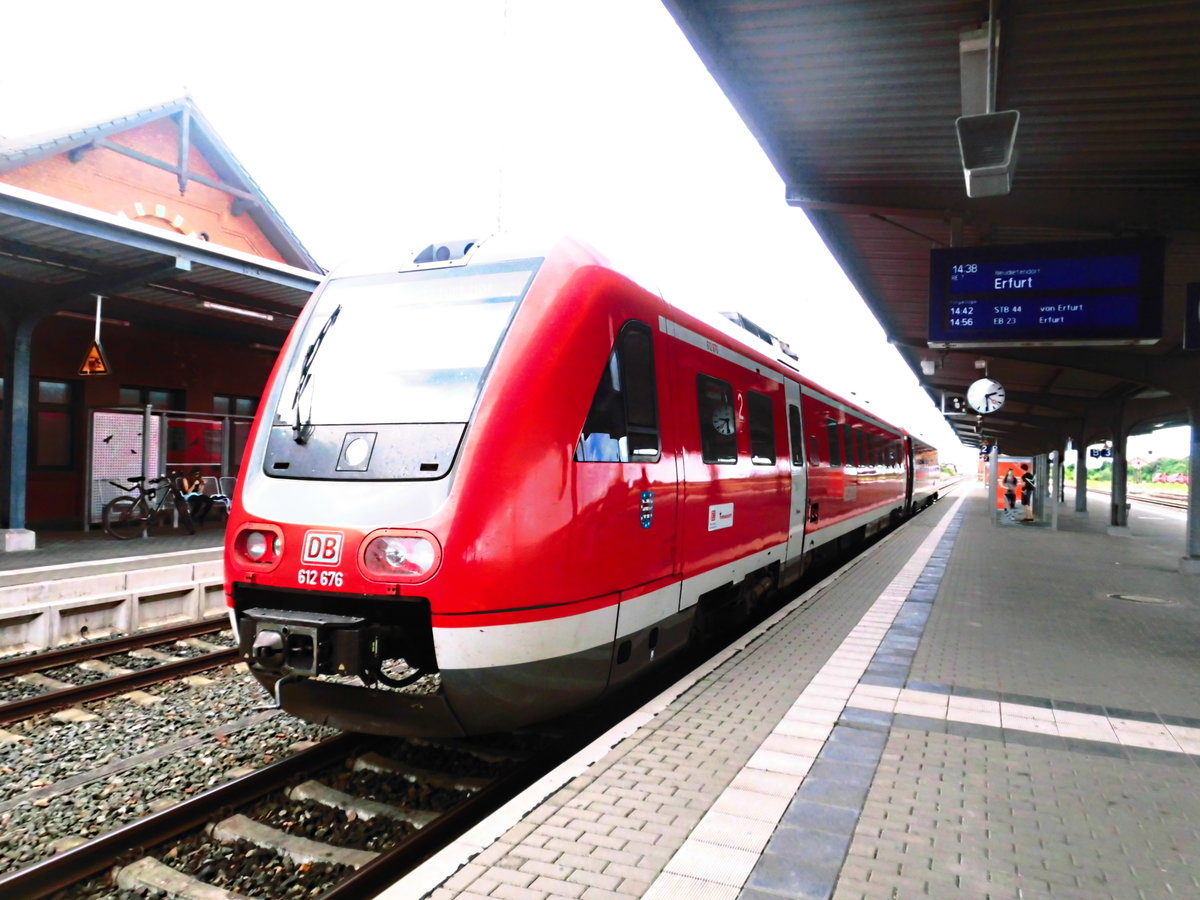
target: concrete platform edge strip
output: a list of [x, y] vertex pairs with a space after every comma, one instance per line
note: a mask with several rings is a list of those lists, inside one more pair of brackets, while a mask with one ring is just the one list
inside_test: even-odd
[[815, 756], [779, 751], [760, 751], [750, 759], [743, 776], [756, 770], [793, 777], [796, 792], [757, 846], [732, 859], [728, 847], [711, 840], [707, 821], [721, 819], [721, 827], [728, 832], [746, 804], [737, 778], [717, 800], [647, 892], [643, 900], [671, 900], [683, 896], [702, 896], [707, 900], [734, 900], [747, 888], [759, 896], [824, 899], [832, 894], [886, 741], [886, 732], [838, 723], [857, 686], [845, 686], [837, 703], [827, 703], [833, 690], [824, 676], [832, 668], [841, 679], [848, 680], [847, 672], [859, 671], [861, 685], [870, 677], [903, 685], [947, 558], [962, 522], [964, 496], [950, 509], [821, 669], [805, 690], [764, 745], [787, 733], [790, 722], [825, 726], [825, 738]]

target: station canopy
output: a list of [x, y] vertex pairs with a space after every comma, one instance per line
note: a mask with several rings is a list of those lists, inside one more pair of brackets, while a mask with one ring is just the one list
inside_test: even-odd
[[[729, 0], [663, 0], [786, 183], [786, 202], [803, 209], [920, 381], [966, 445], [997, 441], [1004, 452], [1026, 454], [1058, 449], [1070, 437], [1078, 447], [1110, 436], [1115, 425], [1134, 433], [1188, 422], [1188, 408], [1200, 409], [1196, 354], [1182, 349], [1188, 285], [1200, 282], [1200, 4], [1191, 0], [1161, 2], [993, 0], [994, 24], [989, 30], [989, 3], [952, 0], [900, 3], [872, 0], [756, 2]], [[1141, 238], [1165, 241], [1161, 339], [1137, 345], [929, 347], [930, 252], [935, 249]], [[986, 170], [959, 143], [958, 117], [1011, 111], [1020, 113], [1010, 154], [992, 135], [988, 164], [1008, 166], [999, 177], [1012, 185], [976, 182], [970, 197], [965, 169]], [[959, 412], [968, 386], [984, 372], [1007, 388], [1006, 404], [988, 415]]]
[[96, 293], [104, 296], [102, 311], [105, 318], [132, 319], [142, 326], [202, 335], [278, 348], [320, 278], [319, 274], [141, 224], [0, 183], [0, 307], [12, 321], [24, 314], [93, 315]]

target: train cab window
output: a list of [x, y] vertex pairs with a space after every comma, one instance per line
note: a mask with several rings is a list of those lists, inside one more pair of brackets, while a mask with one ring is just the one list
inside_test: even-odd
[[758, 465], [774, 465], [776, 461], [775, 438], [772, 404], [769, 396], [753, 391], [746, 392], [748, 410], [751, 457], [752, 463]]
[[829, 441], [829, 464], [833, 467], [841, 467], [842, 461], [840, 430], [838, 424], [833, 418], [826, 418], [826, 429]]
[[697, 376], [698, 405], [702, 455], [703, 462], [714, 464], [736, 464], [737, 456], [736, 420], [732, 386], [724, 381], [701, 374]]
[[610, 355], [595, 393], [576, 448], [575, 460], [581, 462], [621, 462], [656, 461], [660, 455], [652, 335], [643, 323], [631, 322], [624, 326]]
[[800, 466], [804, 465], [802, 434], [802, 426], [799, 408], [793, 404], [788, 405], [788, 416], [789, 438], [791, 446], [791, 461], [794, 466]]

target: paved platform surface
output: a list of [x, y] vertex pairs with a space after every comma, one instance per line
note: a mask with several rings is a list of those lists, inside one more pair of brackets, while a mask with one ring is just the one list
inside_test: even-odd
[[223, 550], [224, 522], [205, 523], [193, 536], [180, 531], [162, 530], [147, 537], [121, 541], [113, 538], [98, 527], [86, 532], [81, 529], [36, 532], [36, 549], [0, 553], [0, 584], [28, 583], [54, 578], [67, 578], [82, 575], [142, 568], [185, 558], [189, 561], [219, 558]]
[[1134, 510], [1129, 536], [1108, 536], [1106, 508], [1082, 516], [1060, 505], [1058, 529], [998, 525], [980, 487], [971, 485], [942, 500], [691, 677], [664, 694], [380, 896], [387, 898], [546, 900], [854, 898], [1200, 898], [1200, 580], [1176, 571], [1183, 544], [1182, 513]]

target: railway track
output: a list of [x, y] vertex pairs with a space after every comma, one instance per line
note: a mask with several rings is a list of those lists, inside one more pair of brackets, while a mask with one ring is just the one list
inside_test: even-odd
[[[1127, 493], [1127, 500], [1137, 500], [1148, 504], [1180, 509], [1188, 509], [1188, 500], [1187, 496], [1171, 495], [1160, 493], [1142, 493]], [[1111, 491], [1088, 487], [1088, 493], [1111, 497]]]
[[[0, 701], [0, 725], [71, 706], [128, 692], [238, 661], [236, 648], [216, 646], [201, 647], [191, 643], [188, 655], [178, 659], [176, 643], [223, 631], [228, 624], [223, 619], [149, 631], [123, 637], [0, 660], [0, 694], [10, 698]], [[154, 652], [152, 648], [167, 646], [175, 653]], [[130, 655], [146, 650], [153, 651], [140, 656]]]
[[[318, 896], [326, 900], [355, 900], [378, 892], [666, 686], [699, 660], [671, 660], [659, 674], [601, 705], [530, 735], [493, 737], [487, 746], [479, 741], [428, 742], [329, 734], [328, 730], [305, 725], [262, 705], [264, 698], [256, 694], [257, 712], [240, 705], [237, 720], [212, 718], [208, 695], [180, 693], [175, 710], [201, 709], [204, 725], [177, 729], [136, 758], [126, 752], [91, 770], [46, 771], [54, 780], [15, 790], [0, 805], [0, 863], [7, 854], [9, 871], [0, 868], [0, 897], [65, 900], [129, 900], [142, 895], [162, 896], [195, 879], [236, 897], [270, 900]], [[117, 785], [122, 814], [97, 825], [86, 807]], [[56, 825], [46, 837], [46, 818], [57, 803], [65, 804], [68, 820], [78, 815], [89, 822], [87, 830]], [[259, 689], [245, 673], [229, 667], [220, 678], [254, 693]], [[22, 860], [4, 851], [5, 830], [11, 845], [44, 841]], [[131, 801], [123, 791], [155, 800], [125, 814]], [[266, 755], [259, 749], [267, 736], [286, 738]], [[26, 735], [47, 734], [45, 726], [22, 723]], [[166, 759], [176, 768], [164, 776], [151, 768]], [[75, 847], [63, 835], [92, 835], [92, 839]], [[27, 768], [28, 749], [9, 757]], [[108, 726], [119, 733], [129, 727], [116, 717]], [[78, 734], [90, 749], [96, 731]], [[233, 750], [232, 763], [209, 758]], [[184, 781], [176, 775], [181, 766], [189, 773]], [[89, 648], [93, 656], [114, 648]]]
[[369, 897], [516, 793], [561, 755], [554, 740], [534, 737], [540, 748], [475, 749], [466, 742], [432, 743], [342, 734], [49, 858], [0, 879], [0, 897], [100, 898], [126, 891], [141, 894], [158, 891], [198, 896], [197, 884], [207, 884], [231, 892], [229, 896], [277, 900], [291, 896], [319, 896], [328, 900]]

